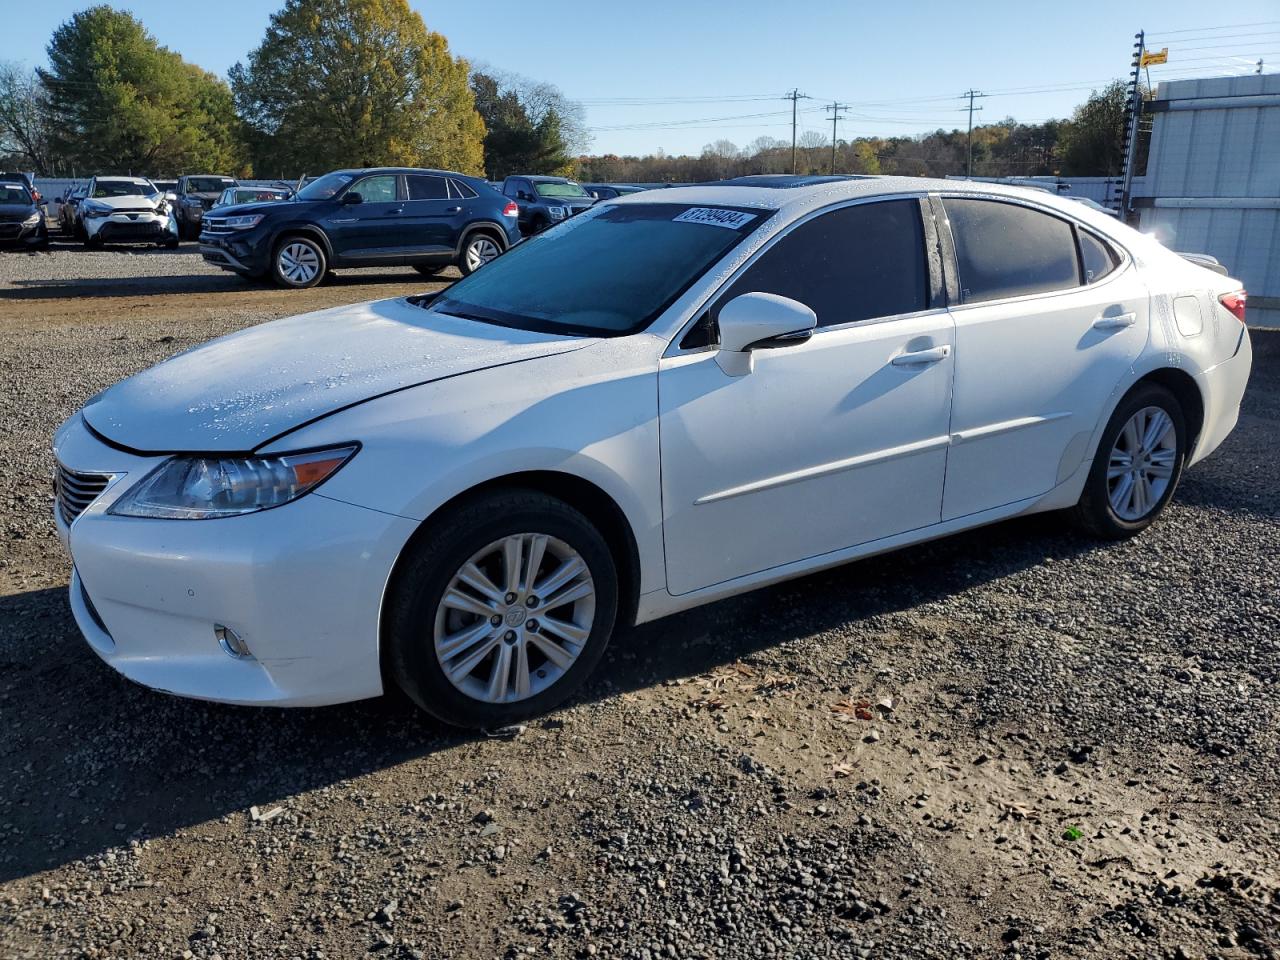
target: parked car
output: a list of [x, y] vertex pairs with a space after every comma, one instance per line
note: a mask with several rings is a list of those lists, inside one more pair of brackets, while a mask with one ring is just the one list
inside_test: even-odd
[[87, 184], [68, 188], [64, 193], [58, 210], [58, 223], [61, 234], [67, 238], [83, 239], [83, 229], [80, 220], [79, 206], [87, 194]]
[[112, 176], [92, 178], [86, 188], [86, 195], [77, 206], [79, 223], [85, 244], [94, 247], [116, 242], [153, 242], [161, 246], [176, 247], [179, 242], [178, 228], [168, 202], [149, 180], [133, 177]]
[[227, 188], [221, 193], [211, 209], [215, 209], [242, 204], [283, 201], [291, 199], [294, 193], [291, 189], [283, 187], [238, 186]]
[[585, 183], [580, 184], [590, 195], [595, 201], [611, 199], [634, 193], [642, 192], [646, 188], [627, 184]]
[[48, 246], [49, 239], [44, 213], [24, 180], [7, 178], [0, 174], [0, 244], [7, 246], [20, 246], [28, 249]]
[[1075, 202], [1083, 204], [1093, 209], [1112, 217], [1119, 218], [1120, 214], [1117, 210], [1110, 208], [1087, 197], [1071, 196], [1065, 198]]
[[505, 179], [502, 193], [516, 202], [519, 212], [519, 225], [524, 234], [538, 233], [559, 222], [590, 208], [596, 201], [578, 182], [563, 177], [545, 176], [510, 176]]
[[489, 188], [484, 181], [454, 172], [405, 168], [338, 170], [308, 184], [291, 200], [222, 208], [206, 217], [200, 241], [205, 260], [250, 277], [269, 277], [281, 286], [299, 288], [315, 285], [330, 268], [409, 265], [430, 277], [455, 264], [465, 276], [496, 257], [519, 240], [516, 206]]
[[176, 199], [178, 184], [178, 180], [158, 180], [152, 179], [152, 182], [159, 193], [166, 195], [173, 194]]
[[179, 235], [182, 239], [194, 239], [200, 234], [204, 212], [211, 208], [225, 189], [236, 186], [236, 181], [230, 177], [214, 175], [184, 175], [178, 179], [175, 192], [177, 203], [174, 210], [178, 225]]
[[[72, 554], [71, 609], [90, 646], [131, 679], [177, 694], [248, 704], [322, 704], [374, 696], [394, 682], [426, 710], [451, 723], [494, 728], [557, 705], [589, 675], [615, 630], [840, 563], [1030, 512], [1069, 509], [1090, 535], [1117, 539], [1138, 535], [1166, 508], [1184, 468], [1210, 455], [1234, 427], [1252, 360], [1241, 283], [1198, 268], [1116, 220], [1059, 197], [995, 185], [911, 178], [827, 181], [791, 177], [773, 186], [703, 186], [616, 199], [546, 232], [437, 294], [341, 307], [252, 327], [182, 353], [99, 394], [57, 431], [57, 530]], [[339, 198], [348, 180], [325, 185]]]

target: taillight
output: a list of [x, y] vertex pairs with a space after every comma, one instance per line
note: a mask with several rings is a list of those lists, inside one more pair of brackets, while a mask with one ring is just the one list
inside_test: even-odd
[[1247, 298], [1247, 292], [1242, 290], [1221, 295], [1219, 300], [1222, 305], [1241, 322], [1245, 322]]
[[513, 201], [509, 201], [505, 207], [503, 212], [503, 216], [508, 217], [518, 217], [519, 211], [517, 204]]

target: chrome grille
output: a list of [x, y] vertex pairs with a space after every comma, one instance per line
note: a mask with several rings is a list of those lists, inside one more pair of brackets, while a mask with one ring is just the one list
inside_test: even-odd
[[59, 463], [55, 479], [55, 493], [60, 513], [64, 521], [69, 525], [103, 492], [114, 476], [110, 474], [86, 473], [71, 470]]

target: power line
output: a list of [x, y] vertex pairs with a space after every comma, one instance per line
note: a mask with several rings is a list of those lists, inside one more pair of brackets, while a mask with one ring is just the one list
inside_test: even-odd
[[1181, 34], [1224, 30], [1260, 26], [1267, 26], [1280, 24], [1280, 20], [1258, 22], [1188, 28], [1177, 30], [1164, 31], [1154, 36], [1156, 39]]

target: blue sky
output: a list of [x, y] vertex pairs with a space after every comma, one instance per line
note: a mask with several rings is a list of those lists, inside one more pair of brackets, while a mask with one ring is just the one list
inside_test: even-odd
[[[594, 153], [698, 152], [704, 143], [723, 138], [744, 145], [759, 136], [790, 137], [790, 103], [780, 97], [794, 87], [814, 98], [800, 103], [800, 128], [831, 135], [824, 104], [837, 100], [851, 105], [839, 136], [911, 134], [966, 123], [959, 94], [972, 87], [986, 92], [978, 122], [1011, 116], [1027, 121], [1066, 116], [1092, 89], [1126, 73], [1134, 32], [1146, 28], [1155, 48], [1170, 47], [1170, 64], [1152, 71], [1152, 79], [1251, 72], [1250, 62], [1262, 55], [1267, 73], [1280, 68], [1280, 5], [1276, 0], [1099, 2], [1082, 0], [1059, 6], [1040, 2], [898, 3], [781, 3], [771, 0], [590, 5], [559, 0], [428, 3], [410, 0], [431, 29], [446, 35], [454, 52], [480, 64], [556, 83], [568, 96], [585, 102]], [[259, 43], [276, 0], [133, 0], [114, 4], [138, 15], [160, 42], [220, 75]], [[42, 63], [51, 31], [87, 1], [42, 0], [7, 18], [0, 39], [0, 59]]]

